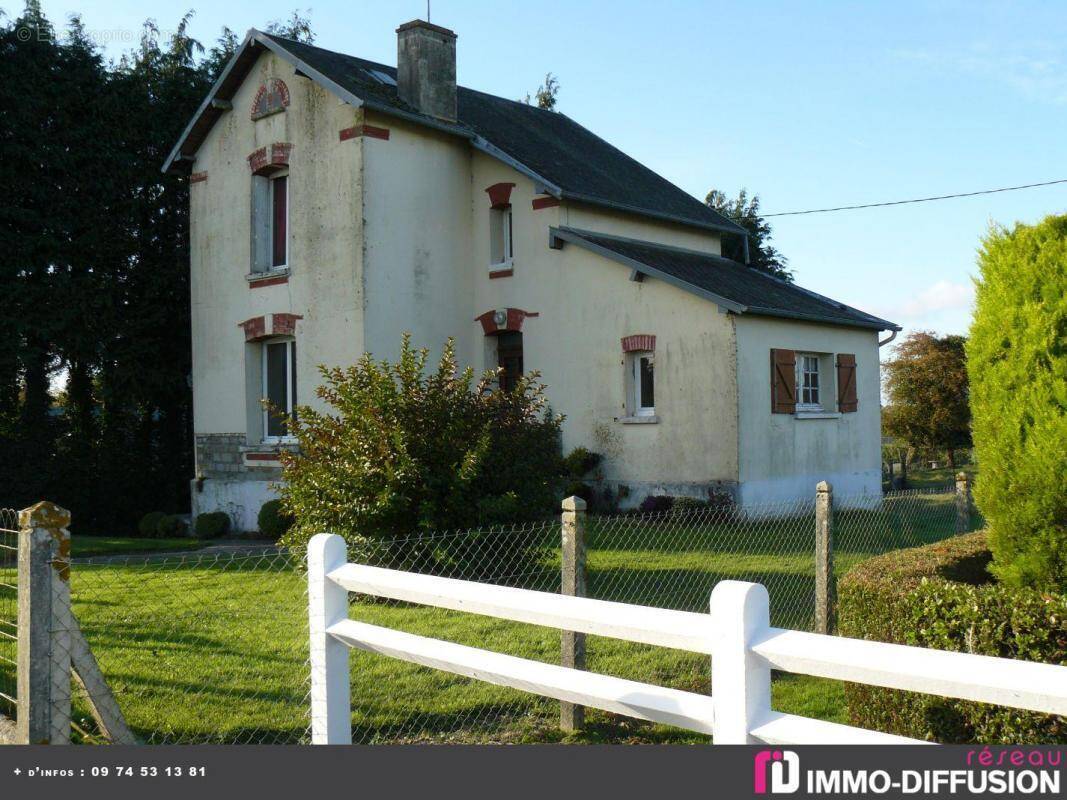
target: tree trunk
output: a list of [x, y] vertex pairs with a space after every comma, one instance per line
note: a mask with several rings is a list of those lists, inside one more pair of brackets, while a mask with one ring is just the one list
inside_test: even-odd
[[953, 448], [948, 448], [946, 456], [948, 465], [951, 469], [955, 470], [956, 464], [955, 453]]

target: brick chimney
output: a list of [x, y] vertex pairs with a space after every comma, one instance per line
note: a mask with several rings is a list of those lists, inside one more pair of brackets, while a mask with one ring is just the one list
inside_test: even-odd
[[397, 29], [398, 41], [397, 76], [398, 94], [401, 99], [425, 114], [444, 120], [455, 122], [457, 117], [456, 84], [456, 34], [450, 30], [421, 20], [415, 20], [402, 25]]

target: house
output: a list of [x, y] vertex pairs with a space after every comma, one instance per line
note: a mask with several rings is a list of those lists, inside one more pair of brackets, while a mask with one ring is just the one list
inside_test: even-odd
[[194, 511], [227, 510], [248, 529], [279, 476], [278, 451], [289, 444], [284, 423], [263, 413], [262, 397], [282, 408], [316, 402], [317, 364], [348, 365], [365, 352], [395, 359], [403, 331], [431, 350], [455, 336], [459, 358], [479, 369], [501, 366], [505, 386], [523, 371], [540, 370], [554, 410], [565, 414], [564, 447], [583, 445], [604, 455], [604, 480], [633, 505], [652, 492], [706, 497], [710, 491], [728, 491], [743, 505], [811, 496], [817, 480], [832, 480], [840, 494], [880, 494], [879, 332], [897, 326], [720, 256], [720, 235], [743, 230], [564, 115], [457, 86], [454, 32], [416, 20], [399, 27], [397, 69], [252, 30], [186, 128], [163, 168], [187, 173], [190, 184], [194, 416], [197, 474], [193, 482]]

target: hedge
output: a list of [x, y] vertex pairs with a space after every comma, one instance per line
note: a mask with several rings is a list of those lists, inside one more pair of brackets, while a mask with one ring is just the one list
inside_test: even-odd
[[[992, 557], [984, 531], [945, 540], [936, 544], [884, 554], [859, 564], [839, 580], [839, 631], [844, 636], [1001, 657], [1067, 665], [1067, 596], [1015, 588], [993, 582], [987, 569]], [[845, 690], [851, 724], [921, 739], [948, 743], [1031, 744], [1067, 743], [1067, 718], [914, 693], [846, 683]]]

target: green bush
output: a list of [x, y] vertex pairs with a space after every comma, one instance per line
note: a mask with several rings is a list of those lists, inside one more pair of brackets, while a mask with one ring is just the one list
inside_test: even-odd
[[591, 504], [595, 502], [595, 493], [593, 488], [588, 484], [579, 480], [574, 480], [567, 484], [564, 489], [563, 496], [566, 497], [576, 496], [586, 501], [587, 507]]
[[158, 530], [160, 522], [167, 516], [165, 512], [155, 511], [146, 514], [142, 517], [138, 525], [138, 532], [141, 537], [150, 538], [154, 538], [159, 535]]
[[568, 454], [563, 460], [563, 465], [566, 476], [576, 479], [581, 479], [599, 466], [603, 459], [601, 454], [590, 451], [584, 447], [577, 447]]
[[[331, 408], [329, 414], [302, 406], [290, 429], [300, 445], [297, 453], [283, 453], [282, 506], [297, 520], [281, 543], [299, 550], [313, 534], [325, 530], [340, 534], [353, 545], [369, 540], [403, 537], [415, 532], [466, 529], [477, 526], [485, 514], [497, 514], [505, 502], [525, 521], [555, 514], [562, 467], [559, 440], [561, 418], [547, 411], [543, 388], [534, 374], [522, 377], [512, 391], [493, 390], [491, 372], [475, 382], [472, 369], [458, 370], [452, 340], [446, 344], [436, 370], [426, 375], [428, 350], [415, 351], [406, 334], [398, 363], [374, 362], [368, 353], [348, 369], [319, 367], [324, 383], [316, 393]], [[506, 497], [511, 492], [517, 500], [486, 504], [487, 499]]]
[[187, 525], [182, 517], [175, 515], [164, 515], [160, 520], [157, 527], [157, 535], [162, 538], [176, 538], [185, 536], [187, 532]]
[[226, 513], [219, 511], [197, 515], [195, 522], [195, 534], [198, 539], [212, 539], [217, 538], [227, 533], [230, 527], [230, 518]]
[[285, 512], [279, 499], [272, 499], [262, 505], [257, 518], [259, 532], [266, 537], [277, 541], [293, 526], [294, 520], [291, 515]]
[[[988, 569], [991, 557], [984, 532], [956, 537], [935, 544], [886, 554], [858, 564], [839, 581], [839, 630], [843, 636], [1049, 663], [1067, 664], [1067, 598], [992, 582]], [[848, 683], [845, 689], [851, 723], [924, 740], [959, 743], [971, 742], [1008, 744], [1067, 743], [1067, 720], [1058, 716]]]
[[1011, 231], [999, 227], [987, 234], [980, 253], [975, 312], [967, 348], [975, 455], [982, 468], [975, 487], [976, 504], [989, 524], [994, 573], [1009, 585], [1067, 592], [1067, 485], [1062, 478], [1067, 472], [1067, 217], [1049, 217], [1036, 226], [1017, 224]]

